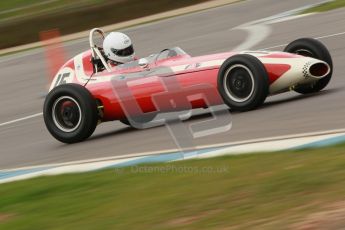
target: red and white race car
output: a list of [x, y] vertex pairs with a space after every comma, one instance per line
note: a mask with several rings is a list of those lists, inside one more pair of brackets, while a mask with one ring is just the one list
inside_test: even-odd
[[293, 90], [303, 95], [320, 91], [328, 84], [332, 76], [333, 68], [332, 59], [326, 47], [318, 41], [310, 38], [304, 38], [294, 41], [287, 46], [283, 52], [256, 51], [228, 52], [196, 57], [192, 57], [180, 48], [165, 49], [157, 54], [111, 68], [102, 54], [102, 48], [93, 44], [94, 36], [99, 33], [104, 39], [104, 32], [99, 29], [93, 29], [90, 34], [90, 43], [91, 49], [76, 56], [63, 65], [54, 78], [44, 104], [44, 121], [49, 132], [58, 140], [65, 143], [73, 143], [82, 141], [90, 136], [100, 122], [118, 120], [130, 125], [136, 122], [147, 122], [151, 120], [160, 112], [180, 111], [197, 108], [204, 108], [225, 103], [233, 110], [242, 111], [252, 110], [263, 104], [267, 96], [281, 93]]

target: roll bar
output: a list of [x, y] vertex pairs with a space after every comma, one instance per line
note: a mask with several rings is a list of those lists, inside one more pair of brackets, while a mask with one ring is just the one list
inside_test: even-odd
[[99, 33], [102, 37], [103, 41], [105, 37], [105, 34], [103, 30], [98, 28], [95, 28], [91, 30], [89, 36], [89, 41], [92, 54], [92, 58], [93, 58], [92, 62], [94, 66], [95, 72], [96, 73], [98, 72], [97, 63], [95, 63], [95, 60], [100, 60], [103, 65], [108, 72], [112, 71], [111, 70], [110, 66], [107, 63], [98, 46], [94, 44], [94, 39], [93, 41], [94, 35], [94, 34]]

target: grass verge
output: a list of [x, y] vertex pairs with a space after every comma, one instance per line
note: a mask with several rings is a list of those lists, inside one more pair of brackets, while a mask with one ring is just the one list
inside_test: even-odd
[[112, 169], [95, 172], [45, 177], [0, 185], [0, 229], [224, 229], [228, 227], [232, 229], [306, 229], [314, 229], [313, 224], [319, 229], [337, 229], [345, 225], [345, 144], [324, 149], [248, 155], [230, 156], [201, 160], [194, 160], [164, 164], [144, 165], [116, 170]]
[[328, 11], [339, 8], [345, 7], [345, 1], [343, 0], [334, 0], [336, 1], [329, 2], [312, 8], [308, 9], [305, 11], [303, 13], [323, 12]]

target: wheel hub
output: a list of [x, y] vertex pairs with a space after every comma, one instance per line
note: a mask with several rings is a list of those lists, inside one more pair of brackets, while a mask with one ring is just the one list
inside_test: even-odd
[[241, 102], [246, 101], [253, 94], [254, 88], [253, 77], [251, 72], [246, 66], [240, 65], [235, 65], [230, 68], [229, 69], [226, 74], [225, 86], [227, 93], [234, 101]]
[[81, 110], [79, 105], [77, 101], [71, 97], [67, 96], [63, 96], [63, 97], [58, 98], [55, 102], [52, 109], [52, 113], [54, 124], [61, 130], [65, 132], [72, 132], [78, 128], [81, 122]]

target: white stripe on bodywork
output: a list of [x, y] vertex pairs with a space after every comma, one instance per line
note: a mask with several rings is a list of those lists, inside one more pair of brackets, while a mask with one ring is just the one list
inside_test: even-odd
[[[303, 76], [303, 68], [306, 63], [315, 60], [311, 58], [305, 57], [283, 58], [266, 58], [266, 56], [281, 52], [254, 51], [244, 51], [239, 54], [248, 54], [256, 57], [264, 64], [283, 64], [290, 65], [292, 68], [285, 73], [273, 83], [270, 87], [270, 93], [272, 94], [281, 90], [282, 90], [288, 86], [296, 85], [301, 80], [301, 76]], [[198, 63], [186, 64], [175, 66], [170, 67], [173, 73], [180, 73], [186, 70], [190, 67], [190, 70], [195, 70], [221, 66], [226, 59], [222, 58], [217, 60], [207, 61]], [[78, 55], [74, 58], [75, 72], [76, 79], [81, 83], [86, 83], [90, 76], [86, 75], [84, 71], [83, 60], [83, 53]], [[98, 75], [93, 76], [93, 80], [87, 84], [92, 84], [111, 81], [112, 78], [118, 76], [118, 74], [108, 74], [110, 75], [96, 76]], [[144, 84], [148, 82], [143, 79], [137, 79], [140, 81], [135, 84]], [[153, 79], [147, 79], [151, 81]]]
[[84, 53], [82, 53], [74, 57], [74, 59], [75, 73], [76, 77], [79, 82], [84, 83], [91, 77], [87, 75], [86, 75], [84, 71], [83, 61], [83, 57]]
[[[80, 82], [85, 83], [89, 76], [86, 75], [84, 71], [82, 60], [82, 57], [83, 56], [79, 55], [74, 58], [74, 62], [76, 70], [75, 72], [77, 80]], [[224, 61], [224, 59], [219, 59], [221, 60], [216, 60], [203, 62], [199, 63], [197, 67], [193, 67], [193, 70], [204, 69], [204, 68], [215, 67], [220, 66]], [[103, 82], [109, 82], [114, 77], [119, 76], [119, 74], [111, 74], [109, 75], [98, 76], [96, 75], [92, 76], [93, 80], [88, 83], [89, 84], [93, 84]], [[170, 67], [173, 73], [178, 73], [183, 71], [187, 69], [190, 64], [186, 64], [182, 65], [174, 66]], [[195, 65], [194, 63], [191, 65]]]
[[289, 58], [258, 58], [265, 64], [283, 64], [290, 65], [290, 69], [281, 76], [274, 82], [270, 85], [270, 94], [273, 94], [285, 89], [288, 87], [294, 86], [298, 84], [311, 82], [316, 80], [318, 79], [308, 78], [308, 79], [304, 77], [303, 73], [303, 69], [307, 63], [320, 63], [320, 62], [324, 63], [328, 65], [327, 63], [320, 61], [319, 60], [307, 57]]

